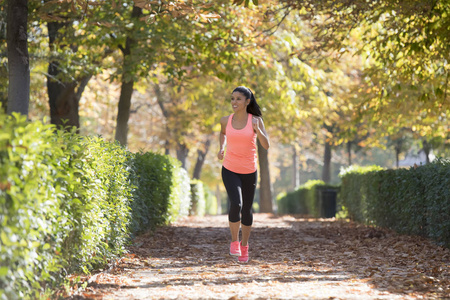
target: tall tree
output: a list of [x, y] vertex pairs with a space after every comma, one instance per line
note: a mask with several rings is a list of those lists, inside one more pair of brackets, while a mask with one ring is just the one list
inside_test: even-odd
[[[197, 7], [183, 1], [178, 1], [171, 3], [159, 3], [147, 1], [136, 1], [132, 9], [131, 18], [123, 20], [124, 24], [121, 35], [117, 37], [123, 57], [123, 64], [121, 72], [121, 79], [122, 85], [116, 129], [116, 139], [123, 145], [127, 145], [128, 121], [134, 83], [140, 78], [148, 76], [149, 72], [153, 73], [157, 68], [164, 71], [168, 77], [177, 80], [183, 77], [187, 70], [196, 60], [200, 60], [200, 55], [209, 39], [200, 38], [203, 26], [198, 24], [216, 16], [204, 13], [210, 8], [203, 3], [198, 3]], [[177, 150], [180, 157], [185, 156], [189, 150], [180, 144]], [[124, 40], [124, 46], [119, 43]]]
[[330, 183], [331, 179], [331, 170], [332, 148], [332, 143], [330, 140], [330, 136], [332, 136], [334, 127], [328, 125], [324, 125], [325, 131], [326, 129], [324, 148], [324, 156], [323, 163], [322, 176], [322, 180], [326, 183]]
[[209, 150], [211, 143], [211, 137], [208, 137], [204, 143], [203, 143], [202, 147], [197, 149], [197, 158], [194, 169], [193, 174], [193, 178], [196, 179], [200, 179], [201, 177], [202, 168], [205, 162], [206, 156], [209, 151]]
[[258, 140], [257, 145], [258, 157], [259, 161], [260, 181], [260, 212], [265, 213], [273, 213], [273, 204], [272, 185], [270, 177], [269, 164], [268, 155], [268, 151], [262, 147]]
[[[450, 96], [449, 89], [450, 67], [448, 63], [450, 48], [450, 6], [447, 0], [425, 1], [394, 1], [390, 0], [370, 1], [330, 1], [324, 0], [314, 1], [282, 0], [286, 7], [299, 9], [299, 15], [311, 22], [316, 30], [316, 36], [319, 43], [315, 48], [333, 50], [339, 53], [357, 50], [374, 63], [364, 69], [365, 88], [359, 92], [359, 97], [366, 99], [356, 108], [373, 127], [380, 121], [393, 132], [402, 127], [409, 127], [422, 136], [436, 136], [445, 137], [447, 133], [448, 116], [450, 112]], [[364, 43], [356, 44], [348, 41], [356, 33]], [[391, 117], [402, 114], [402, 118]]]
[[[50, 123], [67, 128], [75, 127], [79, 128], [80, 124], [79, 119], [79, 104], [82, 94], [93, 74], [83, 72], [75, 78], [76, 74], [65, 75], [68, 68], [61, 63], [63, 57], [55, 57], [49, 61], [47, 77], [47, 84], [50, 112]], [[58, 21], [51, 21], [47, 22], [48, 34], [50, 53], [57, 53], [63, 51], [69, 51], [76, 54], [78, 46], [74, 44], [68, 45], [64, 45], [65, 41], [75, 37], [66, 35], [74, 34], [73, 29], [73, 21], [69, 21], [64, 22]]]
[[9, 78], [8, 98], [7, 111], [10, 114], [14, 112], [18, 112], [24, 115], [28, 116], [30, 89], [30, 73], [28, 47], [28, 0], [8, 0], [7, 5], [7, 43]]
[[[189, 139], [187, 136], [192, 118], [192, 113], [184, 111], [185, 105], [185, 101], [186, 95], [184, 94], [182, 86], [172, 86], [176, 81], [172, 81], [165, 85], [161, 83], [152, 83], [157, 100], [159, 106], [165, 119], [166, 135], [166, 154], [168, 154], [170, 148], [175, 148], [177, 158], [181, 163], [183, 168], [187, 169], [187, 158], [190, 150]], [[181, 81], [177, 83], [181, 85]]]
[[[246, 12], [247, 19], [242, 18], [242, 11], [232, 7], [226, 6], [231, 3], [227, 0], [209, 2], [199, 1], [188, 2], [182, 1], [172, 3], [159, 3], [148, 1], [138, 1], [134, 4], [145, 11], [144, 15], [124, 28], [139, 28], [133, 31], [137, 54], [130, 56], [129, 68], [122, 70], [124, 76], [135, 79], [144, 77], [158, 69], [168, 81], [174, 81], [171, 86], [180, 86], [175, 82], [186, 82], [195, 77], [210, 75], [231, 81], [238, 65], [238, 56], [242, 63], [246, 57], [250, 61], [243, 65], [255, 64], [260, 54], [254, 45], [251, 49], [248, 44], [258, 44], [263, 38], [252, 38], [253, 33], [251, 29], [261, 25], [262, 19], [259, 13], [250, 11]], [[189, 150], [187, 146], [180, 143], [178, 149], [178, 153], [181, 157], [186, 155]], [[117, 132], [127, 131], [123, 122], [118, 125]]]
[[6, 0], [2, 0], [0, 3], [0, 63], [0, 107], [1, 105], [0, 111], [6, 112], [7, 103], [8, 85], [7, 80], [8, 82], [8, 71], [6, 62], [7, 60], [7, 29], [6, 31], [7, 25], [7, 11]]
[[[46, 73], [48, 98], [50, 110], [50, 123], [67, 128], [80, 127], [79, 114], [79, 102], [86, 87], [91, 78], [103, 70], [106, 66], [101, 66], [102, 59], [112, 53], [105, 37], [105, 32], [98, 22], [99, 17], [97, 8], [100, 4], [95, 1], [59, 1], [46, 0], [33, 2], [35, 8], [33, 12], [33, 24], [37, 24], [36, 34], [33, 38], [33, 44], [32, 51], [35, 51], [35, 55], [47, 60], [48, 68]], [[48, 49], [42, 49], [42, 45], [48, 45]], [[42, 40], [44, 33], [47, 41]], [[47, 30], [39, 27], [45, 25]]]
[[390, 135], [387, 139], [388, 141], [387, 145], [393, 148], [395, 152], [395, 155], [396, 167], [399, 168], [400, 159], [400, 155], [410, 149], [412, 143], [411, 130], [407, 128], [401, 128], [399, 131], [394, 134]]
[[131, 21], [132, 26], [130, 32], [126, 37], [125, 46], [119, 46], [123, 56], [123, 71], [121, 81], [121, 90], [118, 107], [117, 124], [116, 128], [115, 139], [123, 145], [127, 145], [128, 127], [128, 122], [130, 114], [131, 100], [135, 79], [133, 75], [129, 73], [135, 63], [132, 56], [137, 54], [134, 53], [137, 43], [133, 35], [133, 31], [140, 31], [139, 19], [142, 15], [142, 7], [132, 6]]

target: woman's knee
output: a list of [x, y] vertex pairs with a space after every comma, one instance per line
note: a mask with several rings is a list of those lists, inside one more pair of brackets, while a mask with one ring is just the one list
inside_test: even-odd
[[242, 224], [246, 226], [251, 226], [253, 223], [253, 215], [251, 211], [248, 213], [244, 214], [244, 213], [242, 214], [241, 223]]
[[239, 205], [233, 204], [231, 203], [229, 210], [229, 221], [232, 222], [237, 222], [241, 220], [240, 213], [241, 215], [241, 206]]

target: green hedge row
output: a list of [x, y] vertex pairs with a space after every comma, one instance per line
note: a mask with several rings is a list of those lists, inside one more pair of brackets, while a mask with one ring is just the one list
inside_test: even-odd
[[132, 191], [131, 212], [132, 210], [131, 227], [131, 232], [141, 232], [151, 228], [173, 221], [178, 217], [188, 215], [191, 199], [188, 191], [190, 191], [189, 178], [187, 171], [181, 167], [181, 162], [170, 156], [165, 156], [149, 152], [143, 153], [135, 153], [131, 165], [130, 176], [131, 180], [130, 184], [134, 187]]
[[357, 221], [389, 228], [401, 233], [426, 236], [443, 245], [450, 246], [450, 160], [438, 159], [432, 163], [415, 168], [406, 169], [382, 170], [373, 167], [367, 168], [354, 168], [343, 171], [341, 175], [342, 181], [341, 195], [342, 203], [347, 210], [350, 218]]
[[0, 113], [0, 299], [37, 299], [61, 282], [67, 273], [82, 271], [86, 272], [106, 264], [122, 254], [132, 234], [173, 220], [179, 215], [187, 215], [190, 207], [190, 183], [186, 172], [177, 161], [167, 156], [150, 153], [132, 153], [115, 143], [109, 143], [98, 137], [82, 137], [73, 132], [58, 131], [55, 127], [37, 122], [29, 122], [21, 115], [6, 116]]
[[321, 196], [321, 191], [328, 189], [338, 190], [338, 187], [334, 185], [329, 185], [320, 180], [309, 180], [309, 181], [297, 188], [295, 191], [287, 193], [281, 193], [277, 198], [278, 213], [283, 214], [298, 214], [309, 215], [313, 217], [321, 217], [323, 213], [321, 210], [322, 209]]
[[191, 206], [189, 212], [190, 215], [203, 216], [206, 214], [211, 215], [217, 214], [217, 199], [208, 187], [202, 181], [198, 180], [191, 180]]

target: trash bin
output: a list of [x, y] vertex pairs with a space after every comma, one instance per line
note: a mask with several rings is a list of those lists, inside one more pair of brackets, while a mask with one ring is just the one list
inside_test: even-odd
[[337, 191], [333, 189], [326, 189], [321, 191], [321, 203], [322, 205], [321, 209], [321, 213], [322, 217], [327, 218], [331, 218], [335, 217], [336, 213], [336, 207]]

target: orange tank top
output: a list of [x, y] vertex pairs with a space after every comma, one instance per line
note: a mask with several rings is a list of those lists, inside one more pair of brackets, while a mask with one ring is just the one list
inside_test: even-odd
[[228, 119], [226, 130], [226, 141], [227, 145], [223, 165], [227, 169], [233, 172], [241, 174], [249, 174], [255, 172], [257, 169], [257, 157], [256, 138], [257, 136], [253, 129], [252, 122], [252, 114], [248, 114], [248, 118], [246, 126], [242, 129], [238, 130], [233, 128], [232, 123], [233, 114], [231, 114]]

